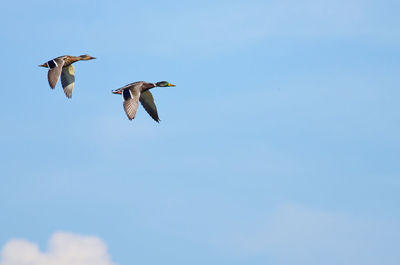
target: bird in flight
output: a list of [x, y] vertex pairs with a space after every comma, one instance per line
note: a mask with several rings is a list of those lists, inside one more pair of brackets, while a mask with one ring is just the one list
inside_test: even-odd
[[113, 94], [121, 94], [123, 99], [123, 106], [126, 114], [129, 120], [131, 120], [135, 118], [138, 107], [138, 103], [139, 101], [147, 112], [156, 122], [160, 121], [154, 99], [150, 91], [151, 88], [158, 87], [174, 87], [176, 86], [166, 81], [164, 81], [153, 83], [143, 81], [139, 81], [127, 85], [118, 89], [112, 91]]
[[48, 75], [48, 81], [51, 88], [54, 89], [61, 74], [61, 81], [64, 92], [68, 99], [72, 97], [72, 92], [74, 87], [75, 79], [75, 72], [74, 67], [72, 63], [83, 60], [91, 60], [96, 58], [88, 55], [74, 56], [65, 55], [58, 57], [46, 62], [38, 66], [49, 68]]

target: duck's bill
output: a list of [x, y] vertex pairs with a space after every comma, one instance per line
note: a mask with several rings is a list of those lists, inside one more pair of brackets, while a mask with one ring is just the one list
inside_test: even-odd
[[42, 67], [48, 68], [47, 67], [46, 63], [42, 64], [37, 66]]
[[174, 87], [177, 85], [171, 84], [170, 84], [167, 86]]
[[112, 93], [115, 94], [122, 94], [122, 90], [113, 90]]

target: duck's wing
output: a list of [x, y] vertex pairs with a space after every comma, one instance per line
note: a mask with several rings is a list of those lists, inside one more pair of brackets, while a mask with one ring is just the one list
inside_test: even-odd
[[63, 65], [64, 65], [64, 61], [63, 57], [60, 57], [56, 58], [47, 62], [48, 65], [50, 69], [48, 72], [48, 81], [51, 88], [54, 89], [62, 71]]
[[140, 95], [140, 93], [138, 89], [131, 88], [133, 89], [126, 89], [122, 90], [123, 102], [123, 106], [126, 114], [129, 120], [130, 120], [134, 119], [138, 108], [138, 104]]
[[142, 85], [143, 85], [143, 81], [136, 81], [138, 82], [134, 82], [126, 85], [115, 90], [114, 91], [129, 89], [138, 89], [139, 92]]
[[74, 86], [75, 80], [75, 74], [74, 67], [72, 64], [68, 66], [63, 68], [62, 70], [61, 77], [61, 81], [64, 92], [67, 97], [67, 98], [71, 98]]
[[146, 91], [141, 93], [139, 99], [142, 105], [149, 115], [157, 122], [161, 121], [160, 120], [158, 115], [156, 106], [154, 100], [154, 99], [150, 91], [148, 90]]

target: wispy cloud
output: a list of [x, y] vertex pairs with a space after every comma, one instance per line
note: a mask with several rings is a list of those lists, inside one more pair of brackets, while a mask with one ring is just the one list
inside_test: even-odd
[[116, 265], [111, 262], [105, 243], [97, 237], [93, 236], [84, 236], [70, 233], [58, 232], [53, 234], [49, 241], [47, 252], [41, 252], [37, 244], [28, 241], [23, 239], [13, 239], [7, 242], [2, 251], [0, 265], [83, 265]]

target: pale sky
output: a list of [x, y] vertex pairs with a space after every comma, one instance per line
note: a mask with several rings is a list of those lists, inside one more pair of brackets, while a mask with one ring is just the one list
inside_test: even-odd
[[[75, 265], [182, 264], [359, 265], [396, 265], [400, 259], [400, 194], [400, 112], [399, 99], [400, 41], [399, 1], [316, 1], [74, 1], [8, 1], [1, 4], [2, 90], [0, 101], [0, 181], [0, 265]], [[132, 122], [125, 117], [121, 97], [111, 94], [112, 90], [138, 80], [154, 82], [166, 80], [177, 86], [152, 90], [161, 121], [156, 124], [140, 105], [136, 118]], [[89, 53], [97, 60], [75, 63], [76, 83], [72, 99], [66, 98], [59, 83], [53, 91], [47, 83], [47, 70], [37, 66], [59, 55], [79, 55]]]

